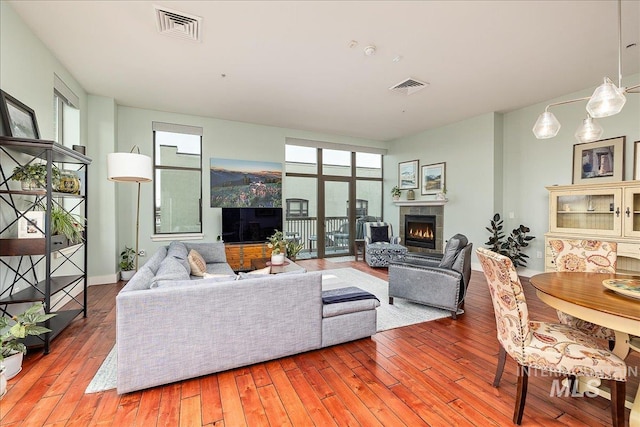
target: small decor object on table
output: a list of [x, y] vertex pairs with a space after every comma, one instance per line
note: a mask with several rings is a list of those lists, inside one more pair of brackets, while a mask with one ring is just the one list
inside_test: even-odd
[[391, 194], [394, 201], [398, 201], [400, 199], [401, 191], [399, 187], [398, 186], [394, 186], [391, 191]]
[[39, 139], [40, 135], [34, 110], [30, 108], [15, 98], [0, 89], [0, 112], [2, 128], [0, 133], [4, 136], [16, 137], [21, 138]]
[[130, 280], [135, 273], [135, 251], [133, 248], [125, 246], [125, 249], [120, 253], [121, 260], [119, 264], [121, 271], [121, 280], [126, 281]]
[[268, 248], [272, 249], [271, 256], [271, 265], [283, 265], [285, 260], [286, 242], [284, 239], [284, 233], [276, 229], [273, 235], [268, 237]]

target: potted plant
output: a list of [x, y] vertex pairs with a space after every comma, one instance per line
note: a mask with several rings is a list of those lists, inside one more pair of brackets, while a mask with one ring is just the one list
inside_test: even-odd
[[525, 254], [522, 249], [529, 246], [529, 242], [535, 238], [535, 236], [527, 236], [531, 229], [521, 224], [518, 228], [513, 229], [505, 242], [504, 238], [506, 237], [503, 231], [503, 222], [499, 213], [496, 213], [490, 223], [492, 228], [485, 227], [491, 234], [489, 241], [485, 243], [491, 251], [495, 252], [510, 258], [515, 268], [526, 265], [528, 255]]
[[[42, 188], [46, 187], [47, 173], [47, 165], [42, 163], [32, 163], [14, 167], [12, 178], [10, 179], [16, 181], [20, 181], [23, 190], [31, 190], [37, 188]], [[60, 170], [53, 164], [52, 169], [53, 178], [52, 182], [53, 188], [57, 188], [58, 182], [60, 178]]]
[[4, 377], [5, 381], [0, 381], [1, 385], [5, 386], [4, 390], [0, 389], [0, 398], [6, 391], [6, 381], [12, 378], [19, 373], [22, 368], [22, 359], [27, 350], [26, 346], [21, 340], [28, 336], [37, 336], [49, 332], [51, 330], [37, 324], [52, 318], [56, 314], [47, 314], [43, 313], [43, 306], [41, 302], [33, 305], [22, 313], [9, 318], [4, 316], [0, 317], [0, 331], [5, 330], [0, 336], [0, 377]]
[[272, 249], [271, 256], [271, 265], [280, 265], [284, 264], [285, 255], [284, 251], [286, 251], [286, 243], [284, 239], [284, 233], [276, 229], [273, 235], [268, 237], [268, 247]]
[[293, 261], [295, 261], [297, 257], [297, 256], [304, 246], [304, 244], [295, 240], [287, 240], [285, 245], [287, 257]]
[[394, 201], [398, 201], [400, 197], [401, 193], [401, 191], [398, 186], [394, 186], [391, 191], [391, 194]]
[[135, 273], [135, 251], [133, 248], [125, 246], [125, 249], [121, 252], [119, 265], [121, 272], [121, 280], [126, 281], [130, 280]]
[[51, 231], [53, 235], [61, 235], [67, 238], [72, 245], [83, 241], [84, 222], [84, 218], [76, 214], [73, 214], [65, 210], [61, 207], [57, 205], [53, 205], [50, 217], [51, 223]]

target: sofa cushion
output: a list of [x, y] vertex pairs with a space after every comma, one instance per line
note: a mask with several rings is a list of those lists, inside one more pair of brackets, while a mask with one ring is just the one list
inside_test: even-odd
[[128, 282], [124, 288], [120, 292], [134, 291], [138, 290], [149, 289], [152, 280], [154, 276], [154, 274], [150, 268], [145, 264], [140, 268]]
[[227, 263], [224, 243], [220, 242], [194, 243], [186, 242], [185, 245], [188, 251], [195, 249], [203, 258], [207, 264], [212, 263]]
[[167, 253], [167, 257], [172, 257], [179, 261], [183, 266], [186, 272], [189, 274], [191, 270], [188, 259], [188, 252], [186, 247], [184, 243], [176, 241], [172, 241], [169, 246]]
[[226, 263], [222, 263], [216, 262], [218, 263], [207, 263], [207, 265], [206, 272], [210, 274], [219, 274], [234, 275], [235, 277], [235, 273], [231, 267], [225, 262]]
[[148, 267], [155, 276], [161, 263], [167, 255], [167, 246], [162, 246], [152, 255], [144, 265]]
[[162, 262], [155, 277], [152, 279], [150, 288], [154, 288], [157, 287], [159, 282], [170, 280], [190, 280], [189, 274], [185, 269], [183, 264], [177, 259], [172, 256], [167, 256]]
[[370, 226], [371, 236], [371, 243], [382, 242], [389, 243], [388, 226]]
[[161, 289], [172, 288], [176, 288], [199, 285], [203, 285], [208, 283], [229, 282], [235, 280], [235, 276], [222, 275], [215, 277], [207, 277], [200, 280], [165, 280], [157, 282], [156, 288]]
[[457, 234], [451, 237], [447, 243], [441, 262], [439, 263], [439, 267], [449, 269], [451, 269], [460, 250], [464, 248], [468, 244], [468, 240], [465, 236], [460, 234]]
[[188, 254], [188, 260], [190, 267], [190, 271], [191, 275], [199, 276], [203, 276], [207, 271], [207, 266], [205, 261], [201, 255], [194, 249], [191, 249]]

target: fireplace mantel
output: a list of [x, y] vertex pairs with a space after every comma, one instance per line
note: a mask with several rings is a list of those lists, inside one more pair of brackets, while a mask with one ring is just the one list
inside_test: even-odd
[[448, 198], [443, 200], [406, 200], [392, 201], [397, 206], [443, 206], [448, 202]]

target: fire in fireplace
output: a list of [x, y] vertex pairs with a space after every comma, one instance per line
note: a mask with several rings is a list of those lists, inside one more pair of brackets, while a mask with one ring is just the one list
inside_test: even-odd
[[405, 232], [404, 241], [407, 246], [416, 246], [431, 249], [435, 249], [436, 237], [436, 216], [432, 215], [405, 215]]

